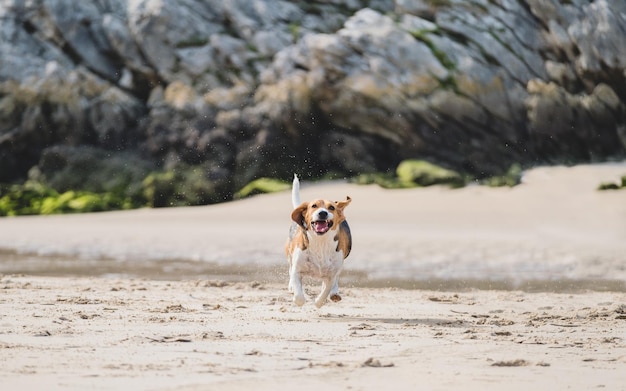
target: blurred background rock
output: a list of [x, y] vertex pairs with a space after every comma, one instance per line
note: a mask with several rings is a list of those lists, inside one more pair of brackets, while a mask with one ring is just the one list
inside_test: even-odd
[[[625, 158], [626, 146], [626, 2], [601, 0], [317, 0], [105, 0], [0, 0], [0, 184], [0, 215], [67, 212], [217, 203], [250, 193], [240, 191], [255, 180], [273, 178], [287, 182], [296, 171], [304, 178], [347, 178], [394, 187], [447, 183], [455, 187], [474, 180], [489, 184], [515, 184], [523, 168], [541, 164], [572, 164]], [[428, 168], [445, 181], [417, 172]], [[284, 188], [277, 182], [268, 188]]]

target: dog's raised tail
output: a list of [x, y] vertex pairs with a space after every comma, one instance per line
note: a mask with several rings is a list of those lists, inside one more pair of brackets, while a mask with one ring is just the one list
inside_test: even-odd
[[292, 202], [293, 208], [294, 208], [298, 207], [301, 203], [300, 198], [300, 185], [299, 180], [296, 173], [295, 175], [294, 173], [294, 177], [292, 185]]

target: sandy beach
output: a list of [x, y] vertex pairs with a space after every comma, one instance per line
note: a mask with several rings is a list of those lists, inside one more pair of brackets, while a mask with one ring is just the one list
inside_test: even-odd
[[[339, 182], [303, 183], [302, 198], [354, 198], [346, 212], [356, 241], [340, 284], [343, 300], [317, 309], [310, 301], [301, 308], [292, 305], [287, 289], [287, 271], [282, 249], [289, 225], [290, 197], [286, 191], [213, 206], [129, 211], [79, 215], [0, 218], [0, 372], [2, 389], [203, 390], [284, 389], [373, 389], [482, 390], [487, 389], [626, 390], [626, 191], [596, 191], [601, 182], [616, 181], [626, 173], [626, 163], [611, 164], [536, 168], [526, 173], [522, 184], [511, 189], [474, 186], [453, 190], [440, 187], [404, 190], [388, 190]], [[317, 281], [306, 284], [311, 296], [319, 289]]]

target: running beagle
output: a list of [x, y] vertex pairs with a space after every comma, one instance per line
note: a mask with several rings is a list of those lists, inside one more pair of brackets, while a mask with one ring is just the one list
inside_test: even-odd
[[315, 304], [319, 308], [325, 304], [329, 296], [332, 301], [336, 302], [341, 300], [338, 290], [338, 278], [343, 266], [344, 259], [348, 256], [351, 250], [352, 242], [350, 229], [343, 212], [345, 208], [351, 201], [350, 196], [344, 201], [335, 202], [322, 199], [300, 203], [299, 179], [295, 174], [292, 186], [292, 204], [294, 209], [290, 217], [293, 221], [286, 246], [286, 253], [289, 264], [289, 291], [293, 293], [293, 302], [300, 307], [305, 303], [305, 296], [302, 285], [302, 277], [307, 276], [322, 279], [322, 290], [315, 300]]

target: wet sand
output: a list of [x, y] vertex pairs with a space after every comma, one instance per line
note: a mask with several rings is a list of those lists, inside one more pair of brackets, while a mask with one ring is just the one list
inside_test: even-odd
[[[619, 179], [626, 171], [626, 162], [590, 166], [537, 168], [526, 173], [523, 184], [513, 188], [492, 188], [474, 186], [453, 190], [441, 187], [404, 190], [387, 190], [374, 186], [359, 186], [336, 182], [317, 184], [303, 183], [302, 200], [321, 197], [341, 199], [350, 194], [354, 201], [345, 211], [355, 236], [353, 250], [346, 264], [346, 272], [356, 284], [380, 286], [389, 281], [420, 286], [431, 281], [477, 281], [482, 288], [488, 283], [521, 286], [530, 281], [606, 281], [613, 286], [626, 280], [626, 191], [596, 191], [599, 183]], [[286, 272], [283, 247], [290, 222], [290, 194], [285, 192], [212, 206], [142, 210], [76, 215], [0, 218], [0, 273], [24, 273], [36, 275], [74, 275], [147, 277], [161, 279], [213, 278], [250, 279], [280, 282]]]
[[[493, 189], [477, 186], [460, 189], [433, 188], [391, 191], [342, 183], [303, 184], [303, 200], [319, 196], [338, 199], [350, 195], [354, 200], [346, 212], [356, 241], [340, 284], [343, 300], [318, 309], [309, 302], [302, 308], [292, 306], [286, 287], [287, 271], [282, 249], [289, 224], [289, 193], [272, 194], [215, 206], [57, 216], [43, 216], [0, 219], [0, 346], [4, 364], [0, 367], [3, 389], [55, 389], [220, 390], [300, 388], [365, 389], [381, 388], [445, 390], [526, 389], [626, 389], [626, 191], [595, 191], [600, 182], [615, 180], [626, 173], [626, 163], [588, 166], [541, 168], [529, 171], [520, 187]], [[310, 295], [317, 294], [318, 283], [307, 283]]]

